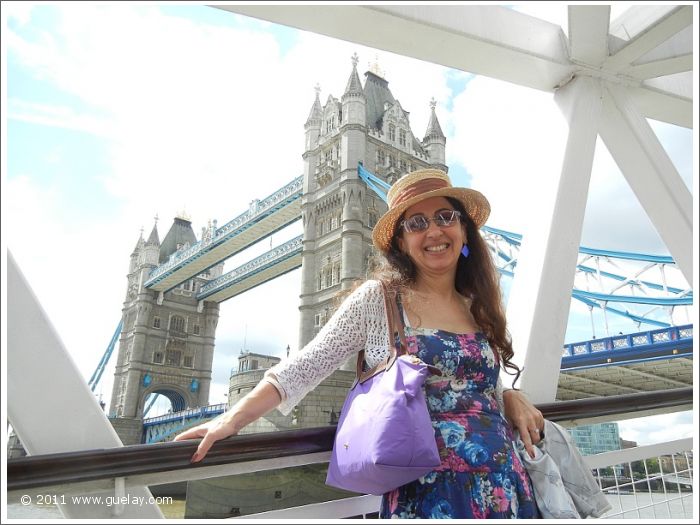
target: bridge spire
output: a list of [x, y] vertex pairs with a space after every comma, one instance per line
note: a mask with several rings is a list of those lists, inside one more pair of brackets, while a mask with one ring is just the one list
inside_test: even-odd
[[363, 94], [363, 90], [357, 70], [357, 65], [360, 59], [355, 52], [351, 58], [353, 68], [345, 88], [344, 97], [347, 95], [359, 95]]
[[[154, 225], [146, 243], [146, 244], [159, 246], [160, 242], [157, 229], [158, 215], [154, 216]], [[143, 232], [143, 228], [141, 231]]]
[[322, 116], [322, 107], [320, 101], [320, 95], [321, 87], [317, 82], [314, 88], [315, 92], [315, 99], [312, 105], [309, 115], [305, 124], [306, 127], [320, 127]]
[[143, 247], [144, 243], [143, 235], [144, 229], [145, 228], [141, 227], [140, 232], [140, 234], [134, 249], [132, 253], [132, 256], [138, 252]]

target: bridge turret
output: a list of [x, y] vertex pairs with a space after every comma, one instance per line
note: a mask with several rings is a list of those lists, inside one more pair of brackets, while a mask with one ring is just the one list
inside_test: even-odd
[[366, 99], [360, 79], [357, 70], [357, 65], [359, 60], [357, 54], [354, 54], [352, 58], [353, 68], [347, 83], [345, 91], [341, 99], [342, 103], [342, 115], [341, 126], [353, 125], [366, 126]]
[[[143, 286], [153, 269], [179, 249], [197, 242], [189, 218], [179, 214], [162, 242], [158, 239], [157, 222], [146, 242], [141, 236], [131, 257], [127, 293], [123, 306], [123, 326], [120, 339], [109, 415], [115, 418], [112, 423], [125, 444], [134, 444], [138, 438], [128, 429], [141, 418], [147, 398], [152, 394], [158, 394], [170, 399], [173, 411], [208, 405], [216, 327], [219, 314], [219, 304], [197, 300], [198, 286], [221, 273], [223, 262], [163, 293], [157, 293]], [[211, 221], [210, 230], [216, 231], [216, 221]]]
[[431, 110], [431, 114], [428, 126], [423, 141], [423, 145], [428, 154], [430, 164], [435, 167], [442, 170], [447, 171], [447, 167], [445, 163], [445, 154], [446, 138], [440, 126], [435, 110], [437, 103], [433, 98], [430, 103]]
[[305, 151], [309, 151], [315, 149], [318, 145], [322, 120], [322, 110], [320, 100], [320, 87], [318, 84], [314, 87], [316, 95], [308, 117], [304, 127], [305, 131]]
[[[159, 252], [160, 248], [160, 243], [157, 228], [157, 215], [151, 232], [141, 251], [142, 254], [141, 259], [141, 265], [148, 265], [149, 269], [158, 265]], [[147, 278], [147, 274], [143, 277]]]
[[130, 257], [129, 274], [130, 274], [136, 271], [139, 261], [139, 257], [142, 250], [144, 246], [145, 242], [143, 238], [143, 227], [140, 232], [140, 235], [135, 247]]

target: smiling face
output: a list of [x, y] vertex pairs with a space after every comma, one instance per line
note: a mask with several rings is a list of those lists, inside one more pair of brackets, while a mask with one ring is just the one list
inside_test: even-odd
[[401, 227], [398, 242], [399, 249], [408, 255], [415, 265], [418, 273], [425, 276], [443, 274], [447, 272], [455, 272], [462, 247], [466, 238], [466, 230], [460, 221], [455, 221], [451, 226], [438, 226], [432, 218], [441, 211], [450, 211], [454, 209], [445, 197], [433, 197], [417, 203], [406, 210], [403, 219], [409, 219], [415, 216], [421, 216], [430, 219], [427, 230], [407, 232]]

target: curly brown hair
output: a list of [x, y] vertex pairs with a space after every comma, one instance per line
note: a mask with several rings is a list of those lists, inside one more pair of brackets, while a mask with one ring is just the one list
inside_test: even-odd
[[[506, 325], [506, 317], [503, 307], [498, 274], [487, 245], [476, 226], [469, 217], [460, 201], [450, 197], [446, 197], [455, 210], [459, 211], [461, 216], [460, 221], [466, 226], [469, 249], [469, 257], [459, 257], [455, 280], [455, 288], [458, 293], [471, 300], [470, 310], [477, 324], [486, 337], [490, 345], [499, 355], [501, 364], [512, 373], [520, 374], [520, 368], [510, 361], [513, 356], [512, 341]], [[412, 260], [398, 248], [398, 239], [401, 233], [401, 217], [396, 223], [389, 251], [384, 255], [384, 259], [372, 273], [371, 277], [385, 282], [390, 290], [397, 293], [410, 288], [415, 282], [417, 270]]]

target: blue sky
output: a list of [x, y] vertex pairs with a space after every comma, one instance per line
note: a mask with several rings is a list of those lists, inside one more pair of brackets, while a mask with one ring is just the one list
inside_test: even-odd
[[[454, 183], [472, 185], [489, 196], [494, 210], [489, 225], [524, 234], [542, 176], [559, 169], [567, 129], [550, 95], [356, 45], [242, 17], [203, 5], [3, 4], [3, 18], [8, 21], [2, 42], [7, 64], [6, 97], [4, 101], [6, 167], [3, 171], [3, 243], [12, 251], [82, 372], [90, 377], [120, 317], [129, 257], [142, 227], [148, 236], [157, 213], [161, 241], [176, 214], [183, 210], [191, 216], [195, 234], [212, 218], [223, 224], [246, 209], [251, 199], [264, 197], [302, 173], [303, 126], [314, 98], [314, 85], [320, 83], [322, 104], [330, 94], [340, 98], [351, 69], [351, 55], [360, 55], [360, 75], [376, 60], [384, 72], [394, 95], [411, 114], [412, 131], [421, 139], [429, 117], [429, 99], [438, 100], [437, 114], [448, 139], [448, 162]], [[211, 402], [220, 402], [245, 335], [247, 349], [281, 355], [288, 344], [297, 347], [299, 269], [222, 305]], [[592, 247], [654, 253], [668, 252], [599, 140], [582, 243]], [[687, 184], [692, 187], [692, 131], [652, 121], [653, 128]], [[584, 309], [573, 313], [567, 341], [590, 338], [590, 320]], [[227, 270], [269, 248], [267, 240], [227, 263]], [[301, 232], [295, 224], [272, 238], [276, 245]], [[635, 330], [633, 324], [612, 322], [611, 332]], [[553, 19], [561, 16], [561, 8], [537, 7]], [[112, 381], [108, 370], [103, 394], [108, 400]], [[283, 319], [271, 331], [268, 319]]]

